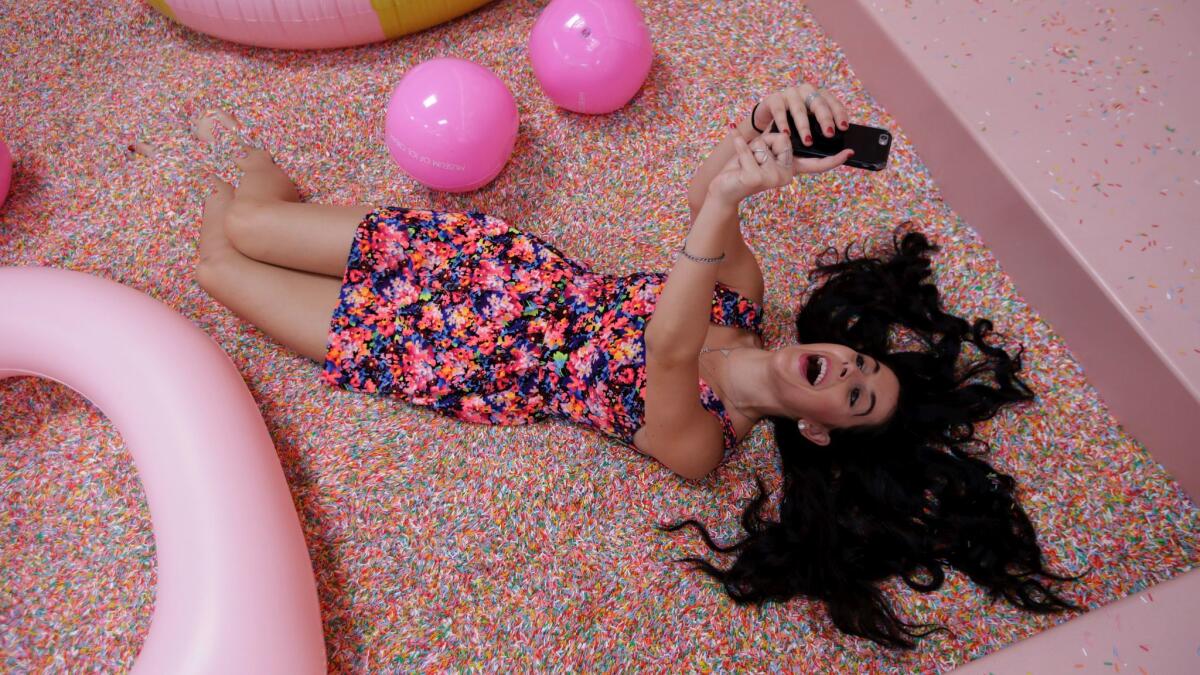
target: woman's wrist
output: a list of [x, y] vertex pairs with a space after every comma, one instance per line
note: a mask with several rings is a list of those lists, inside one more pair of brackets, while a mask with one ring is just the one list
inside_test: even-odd
[[711, 191], [699, 210], [681, 249], [685, 257], [695, 262], [714, 263], [723, 259], [728, 223], [737, 221], [737, 202], [730, 203], [728, 199]]
[[741, 199], [726, 195], [714, 189], [710, 186], [700, 210], [704, 210], [722, 213], [726, 215], [732, 214], [736, 214]]

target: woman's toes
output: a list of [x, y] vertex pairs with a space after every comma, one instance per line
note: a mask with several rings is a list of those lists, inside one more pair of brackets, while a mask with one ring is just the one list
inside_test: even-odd
[[154, 146], [142, 141], [136, 141], [127, 146], [127, 151], [131, 154], [150, 158], [154, 158], [158, 153], [158, 149]]
[[216, 139], [216, 129], [218, 125], [224, 127], [228, 131], [236, 134], [240, 132], [241, 125], [230, 113], [219, 109], [212, 109], [201, 112], [193, 122], [192, 132], [195, 137], [207, 143], [214, 143]]
[[194, 137], [202, 141], [209, 143], [215, 142], [215, 137], [213, 133], [213, 128], [215, 124], [215, 120], [208, 114], [212, 111], [206, 111], [200, 113], [193, 121], [191, 130]]

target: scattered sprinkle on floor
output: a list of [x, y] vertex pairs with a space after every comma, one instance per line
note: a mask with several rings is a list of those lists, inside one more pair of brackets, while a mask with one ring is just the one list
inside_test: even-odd
[[[666, 269], [687, 228], [686, 183], [703, 154], [766, 91], [806, 77], [842, 96], [858, 122], [896, 129], [891, 169], [879, 174], [847, 170], [803, 180], [795, 189], [759, 198], [744, 211], [744, 233], [760, 257], [768, 285], [768, 340], [786, 341], [790, 315], [806, 288], [806, 271], [829, 245], [883, 247], [899, 221], [914, 219], [944, 247], [937, 269], [949, 306], [961, 314], [991, 316], [1011, 342], [1025, 345], [1029, 380], [1041, 397], [984, 425], [996, 465], [1016, 476], [1052, 564], [1066, 570], [1095, 570], [1070, 595], [1089, 608], [1107, 603], [1184, 571], [1199, 561], [1197, 509], [1144, 448], [1119, 428], [1061, 340], [1022, 299], [973, 230], [949, 209], [897, 122], [865, 92], [846, 59], [805, 10], [762, 0], [644, 2], [656, 47], [656, 61], [641, 95], [618, 113], [590, 118], [557, 110], [540, 92], [525, 55], [527, 36], [544, 1], [499, 0], [459, 20], [382, 45], [312, 53], [257, 50], [221, 42], [177, 26], [139, 0], [75, 3], [0, 1], [1, 133], [16, 157], [17, 173], [0, 221], [0, 265], [57, 265], [120, 281], [165, 302], [204, 329], [231, 355], [261, 406], [295, 499], [318, 579], [330, 669], [335, 672], [518, 669], [854, 672], [943, 671], [1046, 628], [1062, 618], [1036, 617], [996, 603], [957, 573], [938, 594], [922, 595], [890, 586], [907, 617], [946, 624], [954, 633], [928, 638], [914, 654], [898, 655], [835, 632], [819, 606], [803, 600], [758, 610], [735, 607], [713, 583], [668, 561], [703, 550], [695, 537], [657, 533], [653, 524], [695, 514], [729, 538], [758, 473], [778, 484], [771, 441], [761, 427], [735, 458], [704, 483], [686, 484], [653, 462], [588, 432], [553, 422], [525, 428], [474, 427], [399, 404], [324, 388], [313, 365], [289, 354], [211, 300], [192, 279], [205, 166], [232, 178], [229, 159], [190, 140], [187, 121], [205, 106], [232, 107], [314, 201], [481, 209], [543, 236], [577, 259], [611, 273]], [[126, 669], [137, 655], [154, 606], [154, 543], [141, 485], [116, 429], [88, 402], [60, 385], [21, 377], [0, 384], [0, 668], [18, 673]], [[467, 58], [493, 69], [515, 93], [522, 119], [513, 161], [494, 184], [468, 196], [430, 193], [400, 174], [381, 141], [384, 105], [407, 67], [441, 55]], [[140, 139], [159, 149], [152, 159], [127, 152]]]

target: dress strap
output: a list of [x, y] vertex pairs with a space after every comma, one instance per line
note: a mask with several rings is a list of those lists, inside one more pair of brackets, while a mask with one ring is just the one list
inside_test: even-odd
[[709, 384], [702, 379], [699, 382], [701, 401], [703, 407], [715, 416], [721, 424], [724, 440], [725, 457], [728, 457], [738, 441], [734, 425], [723, 404]]
[[724, 284], [717, 282], [714, 288], [711, 317], [711, 322], [717, 325], [735, 327], [750, 331], [761, 336], [762, 332], [762, 306], [757, 302], [740, 294]]

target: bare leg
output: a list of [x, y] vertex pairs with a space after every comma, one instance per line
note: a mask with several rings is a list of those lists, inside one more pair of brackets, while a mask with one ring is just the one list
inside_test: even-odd
[[324, 362], [330, 318], [339, 301], [340, 282], [327, 277], [266, 264], [244, 256], [228, 240], [222, 227], [229, 208], [234, 202], [233, 186], [213, 178], [215, 190], [206, 202], [199, 240], [199, 262], [196, 273], [200, 286], [215, 299], [286, 347], [319, 363]]
[[225, 232], [232, 243], [242, 254], [261, 262], [341, 279], [358, 225], [373, 208], [366, 206], [340, 206], [279, 201], [267, 202], [247, 199], [240, 196], [230, 204], [224, 225]]
[[224, 220], [225, 231], [232, 245], [245, 256], [274, 265], [341, 278], [357, 226], [373, 208], [367, 205], [345, 206], [302, 203], [293, 182], [274, 161], [267, 151], [248, 145], [241, 140], [240, 124], [230, 115], [222, 111], [209, 111], [198, 118], [193, 131], [197, 138], [212, 143], [219, 126], [238, 137], [242, 155], [234, 161], [244, 172]]

